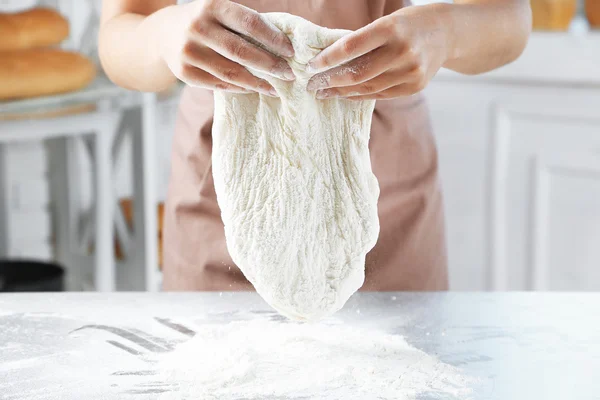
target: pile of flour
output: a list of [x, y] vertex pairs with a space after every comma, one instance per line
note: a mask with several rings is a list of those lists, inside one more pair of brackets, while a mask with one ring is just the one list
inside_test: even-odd
[[178, 391], [161, 395], [160, 400], [203, 399], [332, 399], [366, 399], [393, 400], [412, 399], [440, 395], [444, 398], [467, 398], [470, 391], [467, 387], [470, 380], [462, 376], [460, 371], [409, 345], [402, 337], [372, 330], [359, 329], [341, 324], [336, 325], [284, 323], [264, 320], [234, 322], [226, 325], [205, 325], [198, 327], [196, 336], [159, 361], [161, 380], [173, 385]]
[[290, 37], [296, 55], [288, 61], [297, 78], [294, 82], [285, 82], [257, 71], [250, 71], [271, 83], [281, 97], [275, 98], [257, 94], [234, 94], [215, 91], [215, 106], [212, 159], [215, 188], [224, 223], [227, 246], [233, 260], [264, 299], [281, 313], [293, 319], [308, 320], [321, 318], [339, 310], [364, 281], [365, 255], [376, 243], [379, 232], [377, 205], [379, 185], [371, 169], [368, 145], [374, 101], [354, 102], [342, 99], [319, 100], [305, 88], [312, 75], [306, 71], [306, 64], [322, 50], [350, 31], [325, 29], [299, 17], [281, 13], [268, 13], [263, 17]]

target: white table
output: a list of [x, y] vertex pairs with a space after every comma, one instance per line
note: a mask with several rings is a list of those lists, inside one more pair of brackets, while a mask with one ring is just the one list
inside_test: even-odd
[[[0, 399], [9, 400], [84, 399], [88, 400], [157, 399], [163, 393], [176, 393], [177, 388], [168, 382], [161, 382], [156, 373], [156, 365], [147, 361], [146, 355], [171, 352], [175, 346], [194, 337], [195, 327], [203, 323], [226, 324], [232, 321], [263, 319], [285, 322], [254, 293], [237, 293], [10, 294], [0, 295]], [[360, 293], [352, 297], [344, 309], [332, 317], [340, 322], [401, 335], [412, 345], [446, 363], [458, 366], [468, 375], [478, 379], [473, 385], [473, 399], [505, 400], [509, 399], [580, 400], [598, 400], [600, 392], [600, 322], [600, 294], [488, 293], [451, 293]]]

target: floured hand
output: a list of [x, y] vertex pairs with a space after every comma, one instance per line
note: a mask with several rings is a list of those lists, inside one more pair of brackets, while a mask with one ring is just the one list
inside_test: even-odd
[[316, 97], [321, 99], [337, 97], [345, 97], [352, 100], [385, 99], [414, 94], [422, 90], [442, 66], [446, 60], [448, 52], [448, 37], [439, 19], [427, 7], [408, 7], [384, 17], [347, 36], [323, 51], [312, 60], [309, 65], [313, 70], [322, 71], [314, 76], [308, 84], [308, 90], [317, 91]]
[[[161, 56], [172, 72], [178, 79], [191, 86], [241, 93], [256, 92], [276, 97], [276, 92], [268, 82], [251, 74], [245, 67], [249, 67], [286, 81], [295, 80], [292, 70], [283, 57], [291, 57], [295, 53], [288, 37], [263, 18], [255, 11], [228, 0], [197, 0], [189, 4], [174, 6], [162, 24], [164, 33], [159, 44]], [[245, 39], [251, 38], [270, 51], [268, 51]]]

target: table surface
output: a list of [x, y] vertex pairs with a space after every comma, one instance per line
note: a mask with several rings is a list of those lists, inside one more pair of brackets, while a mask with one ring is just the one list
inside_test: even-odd
[[[4, 400], [25, 399], [155, 399], [165, 387], [154, 381], [144, 360], [143, 353], [166, 352], [193, 336], [193, 326], [201, 320], [219, 323], [256, 318], [280, 319], [255, 293], [65, 293], [61, 294], [0, 294], [0, 398]], [[449, 293], [361, 293], [352, 297], [344, 309], [332, 317], [346, 323], [401, 335], [413, 346], [463, 370], [466, 375], [476, 378], [472, 399], [600, 399], [600, 294], [540, 293]]]

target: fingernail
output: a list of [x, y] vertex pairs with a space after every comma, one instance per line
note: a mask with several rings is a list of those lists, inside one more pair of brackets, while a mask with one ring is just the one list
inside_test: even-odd
[[260, 88], [256, 88], [256, 91], [261, 94], [268, 96], [273, 96], [273, 92], [275, 92], [276, 93], [273, 88], [266, 88], [258, 87]]
[[328, 86], [329, 78], [327, 75], [316, 75], [310, 79], [308, 84], [307, 85], [307, 90], [309, 91], [313, 91], [326, 88]]
[[287, 57], [292, 57], [296, 54], [295, 53], [294, 49], [292, 45], [288, 46], [286, 46], [285, 53], [283, 55]]
[[317, 71], [312, 62], [309, 62], [306, 67], [306, 72], [309, 73], [316, 73]]
[[264, 92], [259, 92], [262, 94], [269, 97], [279, 97], [277, 93], [278, 92], [272, 91], [268, 91]]
[[273, 88], [269, 90], [270, 95], [274, 97], [279, 97], [278, 93], [277, 92], [274, 88]]
[[325, 99], [330, 97], [331, 96], [331, 92], [328, 90], [318, 90], [316, 93], [316, 98], [319, 99]]
[[285, 80], [292, 81], [296, 79], [296, 77], [292, 70], [291, 69], [287, 69], [283, 71], [282, 75]]

